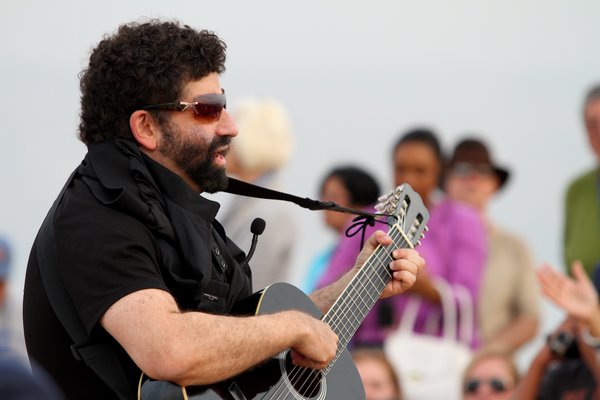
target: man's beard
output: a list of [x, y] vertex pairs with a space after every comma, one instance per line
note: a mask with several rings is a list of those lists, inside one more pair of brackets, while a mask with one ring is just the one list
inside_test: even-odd
[[161, 123], [161, 130], [163, 134], [163, 141], [159, 149], [160, 153], [172, 159], [180, 169], [184, 171], [187, 175], [203, 192], [214, 193], [225, 189], [228, 184], [228, 179], [225, 168], [214, 164], [215, 154], [216, 150], [231, 143], [231, 138], [228, 136], [223, 137], [217, 136], [209, 143], [206, 138], [199, 136], [196, 141], [185, 139], [180, 129], [169, 122]]

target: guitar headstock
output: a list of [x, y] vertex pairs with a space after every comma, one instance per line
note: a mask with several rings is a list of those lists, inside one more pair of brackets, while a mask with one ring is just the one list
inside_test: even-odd
[[388, 194], [379, 198], [379, 202], [376, 207], [377, 212], [383, 214], [387, 215], [387, 222], [390, 227], [397, 227], [404, 235], [412, 247], [417, 246], [424, 233], [427, 229], [426, 224], [429, 218], [429, 213], [418, 193], [415, 192], [409, 184], [404, 183], [393, 190]]

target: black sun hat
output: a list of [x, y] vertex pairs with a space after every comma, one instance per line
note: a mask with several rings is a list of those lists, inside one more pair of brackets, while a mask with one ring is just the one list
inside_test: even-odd
[[449, 163], [449, 168], [452, 168], [455, 164], [464, 163], [475, 165], [489, 166], [493, 171], [499, 181], [499, 188], [503, 187], [510, 177], [510, 173], [508, 169], [493, 162], [490, 152], [485, 144], [481, 140], [470, 138], [460, 141], [455, 148]]

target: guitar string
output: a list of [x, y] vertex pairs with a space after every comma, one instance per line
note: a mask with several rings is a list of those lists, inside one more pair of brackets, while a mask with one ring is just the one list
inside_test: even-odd
[[[370, 265], [365, 265], [361, 271], [367, 271], [372, 268], [375, 272], [382, 271], [383, 273], [383, 277], [381, 277], [376, 274], [376, 278], [379, 278], [380, 282], [382, 283], [381, 288], [374, 288], [378, 291], [382, 290], [389, 281], [391, 277], [389, 270], [379, 267], [382, 263], [380, 256], [384, 252], [384, 261], [390, 256], [391, 252], [387, 251], [388, 247], [378, 246], [374, 252], [372, 258], [379, 261], [378, 265], [369, 264]], [[350, 339], [344, 336], [344, 340], [338, 342], [338, 350], [336, 350], [336, 356], [323, 371], [323, 374], [326, 375], [342, 353], [345, 348], [344, 342]], [[404, 243], [398, 246], [399, 248], [408, 247], [414, 247], [401, 229], [399, 232], [389, 232], [388, 233], [396, 245], [396, 240], [394, 240], [394, 236], [399, 233], [402, 239], [404, 239]], [[292, 381], [298, 377], [298, 375], [309, 370], [314, 371], [307, 368], [295, 366], [290, 373], [289, 376]], [[365, 288], [364, 283], [359, 280], [367, 276], [372, 285], [371, 274], [366, 273], [356, 275], [359, 278], [355, 280]], [[348, 295], [353, 291], [356, 293], [358, 289], [352, 285], [354, 283], [355, 279], [353, 279], [344, 291]], [[315, 385], [315, 379], [320, 380], [320, 377], [313, 374], [313, 378], [311, 382], [305, 381], [300, 390], [306, 389], [304, 387], [308, 382], [309, 386]], [[415, 234], [419, 225], [418, 221], [416, 221], [408, 234]], [[371, 307], [378, 298], [373, 299], [370, 295], [369, 291], [365, 292], [371, 297]], [[361, 318], [365, 317], [370, 308], [369, 306], [368, 309], [363, 311]], [[338, 297], [338, 301], [341, 298], [343, 302], [347, 296], [342, 296]], [[331, 329], [340, 328], [334, 324]], [[371, 262], [371, 256], [366, 262], [367, 264]], [[335, 308], [338, 305], [334, 304], [331, 308]], [[324, 319], [330, 316], [329, 312]], [[401, 217], [403, 225], [405, 220]], [[336, 316], [334, 311], [331, 315]], [[354, 331], [357, 329], [359, 324], [358, 323]], [[402, 217], [406, 215], [404, 212]], [[385, 277], [385, 281], [381, 278]], [[361, 321], [361, 319], [357, 319], [357, 321]], [[397, 220], [397, 226], [399, 221]], [[349, 307], [345, 308], [349, 310]], [[284, 383], [282, 382], [280, 386]], [[340, 333], [344, 333], [340, 331]]]
[[[358, 280], [356, 285], [349, 290], [347, 298], [348, 302], [344, 302], [346, 307], [340, 308], [343, 319], [335, 313], [330, 316], [338, 318], [338, 323], [332, 323], [332, 329], [339, 329], [341, 333], [339, 322], [343, 325], [347, 335], [340, 343], [345, 347], [366, 315], [378, 299], [385, 286], [390, 280], [392, 276], [389, 269], [380, 267], [375, 265], [370, 268], [373, 272], [366, 273]], [[352, 311], [352, 306], [358, 309], [359, 317], [355, 317], [357, 323], [348, 328], [344, 321], [349, 320], [348, 313]], [[384, 251], [383, 262], [381, 259], [381, 252], [377, 255], [376, 260], [382, 265], [388, 258], [392, 261], [391, 252]], [[357, 297], [363, 305], [359, 307], [355, 300]], [[367, 301], [361, 293], [365, 293], [369, 297]], [[401, 243], [398, 247], [405, 247], [406, 243]], [[378, 293], [374, 297], [372, 293]], [[352, 303], [349, 306], [348, 301]]]
[[[309, 369], [302, 367], [294, 366], [290, 372], [289, 371], [288, 377], [291, 383], [292, 382], [299, 377], [297, 376]], [[280, 395], [277, 393], [280, 389], [284, 391], [283, 386], [284, 381], [281, 381], [270, 398], [274, 398], [276, 394], [279, 399]], [[339, 296], [332, 306], [332, 308], [337, 307], [336, 303], [343, 296]], [[349, 284], [349, 287], [352, 283], [353, 279]], [[389, 197], [389, 195], [386, 199], [386, 202]], [[347, 291], [345, 288], [343, 292]], [[338, 351], [336, 348], [336, 355]], [[378, 249], [375, 250], [374, 255], [375, 253]], [[367, 263], [369, 260], [367, 258]], [[326, 315], [324, 318], [328, 317]], [[283, 394], [286, 395], [288, 394]]]
[[[301, 393], [309, 388], [313, 390], [316, 388], [318, 383], [321, 379], [319, 371], [303, 367], [295, 366], [288, 375], [291, 383], [298, 379], [304, 373], [312, 374], [312, 379], [305, 379], [302, 384], [301, 386], [302, 387], [295, 389]], [[276, 391], [271, 398], [274, 398], [281, 399], [282, 394], [286, 398], [290, 395], [294, 394], [287, 392], [283, 386], [283, 382], [282, 381]], [[331, 366], [341, 354], [341, 350], [338, 348], [335, 359], [331, 361], [329, 365], [322, 374], [326, 375], [327, 374]], [[331, 327], [335, 332], [335, 325]], [[280, 388], [283, 392], [279, 393]], [[370, 266], [364, 266], [369, 268]], [[373, 258], [378, 258], [377, 256]], [[339, 341], [338, 346], [339, 348]]]
[[[364, 287], [364, 283], [360, 281], [366, 277], [370, 279], [372, 274], [369, 270], [371, 269], [377, 272], [383, 270], [385, 276], [387, 280], [384, 282], [381, 277], [377, 276], [382, 284], [380, 289], [382, 290], [391, 277], [387, 269], [379, 267], [382, 263], [381, 258], [382, 252], [384, 255], [384, 262], [391, 254], [388, 247], [378, 246], [374, 253], [374, 257], [370, 257], [367, 261], [367, 263], [362, 270], [361, 268], [362, 274], [357, 274], [357, 279], [353, 279], [346, 289], [344, 291], [346, 295], [342, 294], [339, 299], [345, 300], [351, 293], [357, 291], [356, 287], [352, 285], [355, 281]], [[329, 364], [329, 366], [324, 369], [323, 374], [326, 375], [342, 353], [345, 348], [343, 341], [349, 340], [344, 336], [344, 340], [338, 342], [338, 349], [336, 352], [336, 356]], [[297, 379], [298, 375], [308, 369], [301, 367], [295, 367], [290, 373], [290, 379]], [[314, 379], [319, 380], [321, 377], [313, 375], [313, 380], [306, 380], [300, 389], [300, 391], [304, 390], [306, 385], [314, 387], [316, 383]], [[397, 232], [388, 232], [388, 233], [396, 245], [397, 241], [393, 239]], [[349, 309], [348, 305], [343, 303], [339, 305], [339, 309]], [[378, 298], [373, 299], [369, 291], [365, 292], [371, 297], [372, 305]], [[335, 310], [333, 314], [328, 314], [324, 317], [326, 318], [330, 316], [336, 317]], [[331, 326], [334, 331], [340, 327], [336, 324]], [[379, 263], [371, 263], [374, 258]], [[406, 243], [400, 245], [397, 247], [405, 247]], [[367, 309], [362, 317], [363, 319], [366, 314]], [[333, 308], [337, 307], [335, 303], [332, 307]], [[299, 373], [297, 368], [302, 369]], [[400, 232], [401, 236], [406, 237]], [[342, 308], [343, 304], [347, 307]]]
[[[345, 347], [343, 341], [349, 340], [344, 337], [344, 340], [338, 342], [338, 348], [336, 351], [336, 355], [335, 359], [331, 361], [328, 367], [324, 370], [323, 374], [326, 375], [337, 360], [343, 351]], [[387, 251], [383, 246], [378, 246], [374, 253], [374, 259], [380, 262], [378, 264], [382, 264], [380, 256], [382, 252], [385, 254], [384, 258], [387, 259], [391, 253]], [[298, 378], [299, 374], [309, 371], [309, 369], [295, 366], [292, 370], [289, 375], [289, 379], [292, 381]], [[315, 388], [315, 379], [320, 381], [320, 376], [315, 376], [313, 373], [313, 378], [310, 382], [306, 379], [300, 390], [300, 391], [304, 390], [307, 383], [311, 387]], [[386, 280], [383, 284], [381, 290], [385, 287], [385, 284], [389, 281], [391, 277], [385, 268], [379, 268], [374, 271], [383, 270], [386, 276]], [[354, 278], [347, 287], [344, 291], [349, 295], [352, 291], [356, 292], [357, 288], [353, 288], [351, 284], [354, 282]], [[372, 264], [369, 264], [370, 260], [368, 258], [367, 263], [363, 271], [367, 271], [376, 267]], [[370, 274], [369, 273], [358, 274], [363, 276], [364, 277], [369, 277], [370, 281]], [[360, 280], [361, 276], [356, 279], [357, 282], [360, 282], [364, 289], [364, 284]], [[369, 291], [365, 292], [370, 295], [373, 305], [376, 300], [371, 297]], [[283, 381], [277, 389], [275, 393], [282, 387]], [[390, 236], [392, 237], [395, 236], [395, 232], [391, 232]], [[400, 231], [402, 237], [403, 235], [405, 240], [407, 238]], [[331, 328], [335, 330], [336, 326], [335, 324]], [[310, 370], [314, 372], [320, 375], [318, 371]], [[324, 317], [326, 318], [330, 316], [330, 313]], [[337, 307], [335, 303], [332, 307], [333, 308]], [[338, 297], [343, 299], [347, 296]], [[368, 310], [364, 312], [366, 316]], [[406, 247], [401, 245], [397, 247]], [[381, 282], [381, 277], [377, 276], [380, 280]], [[333, 315], [335, 317], [335, 310]]]
[[[349, 340], [348, 337], [353, 335], [354, 328], [360, 324], [368, 311], [377, 300], [373, 295], [381, 288], [385, 287], [386, 281], [377, 275], [373, 276], [366, 276], [362, 279], [358, 280], [356, 285], [349, 291], [348, 300], [344, 302], [349, 309], [354, 307], [358, 312], [345, 313], [341, 315], [347, 317], [353, 316], [356, 322], [352, 324], [352, 321], [345, 322], [339, 318], [336, 323], [332, 324], [332, 329], [338, 329], [342, 334], [342, 328], [345, 335], [340, 342], [345, 348], [345, 342]], [[365, 293], [362, 297], [359, 293]], [[332, 314], [332, 318], [338, 316]], [[375, 279], [379, 282], [374, 282]]]
[[[353, 308], [346, 303], [346, 307], [340, 308], [343, 319], [338, 316], [340, 315], [332, 314], [333, 317], [338, 317], [338, 322], [342, 323], [346, 332], [346, 336], [338, 343], [339, 349], [336, 356], [324, 370], [325, 376], [330, 370], [341, 355], [347, 344], [358, 328], [371, 308], [379, 298], [379, 296], [392, 277], [390, 270], [386, 268], [380, 268], [388, 259], [392, 260], [391, 253], [386, 246], [376, 255], [375, 260], [378, 260], [378, 265], [372, 265], [365, 269], [366, 273], [358, 280], [356, 285], [349, 290], [347, 298], [353, 303], [351, 305], [358, 306], [354, 300], [357, 296], [366, 307], [356, 307], [361, 317], [355, 317], [357, 323], [348, 328], [343, 321], [349, 320], [348, 314]], [[342, 333], [339, 324], [334, 323], [331, 328]], [[370, 305], [360, 294], [365, 293], [369, 296]], [[401, 248], [407, 247], [405, 242], [398, 243], [396, 239], [395, 243]], [[373, 269], [374, 273], [368, 271]], [[393, 231], [390, 236], [394, 236]], [[371, 295], [375, 292], [376, 296]], [[380, 282], [373, 282], [375, 280]]]
[[[364, 278], [368, 279], [376, 291], [382, 290], [392, 277], [388, 269], [383, 269], [379, 267], [388, 257], [392, 257], [388, 246], [385, 247], [380, 245], [374, 252], [372, 257], [367, 260], [368, 265], [362, 270], [366, 271], [354, 281], [354, 278], [343, 292], [347, 292], [347, 296], [341, 296], [337, 299], [342, 299], [342, 305], [348, 305], [345, 298], [354, 301], [350, 295], [359, 293], [358, 288], [352, 283], [362, 284], [363, 292], [370, 296], [371, 305], [369, 306], [361, 296], [357, 296], [363, 303], [369, 307], [366, 310], [358, 310], [363, 313], [360, 318], [356, 318], [357, 322], [361, 322], [378, 298], [373, 298], [370, 291], [365, 290]], [[303, 383], [299, 391], [306, 390], [305, 386], [312, 387], [320, 380], [320, 372], [304, 367], [295, 366], [289, 374], [289, 378], [291, 382], [298, 378], [301, 373], [310, 371], [317, 372], [312, 374], [312, 380]], [[393, 232], [388, 232], [394, 243], [400, 248], [413, 247], [411, 243], [402, 230], [399, 229]], [[326, 375], [343, 352], [346, 346], [343, 342], [349, 341], [352, 335], [345, 337], [342, 331], [343, 341], [338, 342], [338, 349], [334, 358], [324, 370], [321, 374]], [[383, 287], [376, 288], [372, 281], [372, 273], [366, 273], [370, 270], [375, 271], [375, 278], [378, 278]], [[347, 334], [355, 332], [359, 324], [354, 328], [349, 329], [344, 325]], [[333, 314], [328, 314], [323, 318], [325, 319], [331, 315], [331, 317], [339, 317], [334, 310]], [[335, 322], [331, 327], [334, 331], [341, 328]], [[274, 396], [280, 388], [283, 389], [283, 382], [281, 382], [273, 395]], [[398, 238], [394, 238], [395, 235], [404, 240], [397, 243]], [[376, 273], [383, 271], [384, 276], [380, 276]], [[379, 263], [368, 263], [372, 260], [376, 260]], [[417, 227], [414, 224], [410, 233]], [[341, 314], [347, 313], [347, 311], [342, 311]], [[383, 260], [380, 258], [383, 252]], [[335, 302], [332, 308], [336, 306]], [[345, 308], [349, 310], [350, 306]], [[282, 393], [287, 396], [288, 393]]]
[[[299, 378], [301, 374], [306, 372], [311, 373], [311, 370], [315, 374], [319, 375], [319, 372], [308, 368], [295, 366], [289, 374], [289, 378], [292, 382]], [[313, 380], [305, 379], [304, 382], [298, 391], [302, 393], [307, 387], [315, 389], [315, 385], [321, 378], [313, 375]], [[281, 395], [288, 396], [292, 393], [287, 392], [281, 393], [277, 393], [279, 389], [286, 390], [281, 385], [277, 389], [273, 396], [278, 395], [278, 398], [281, 398]]]
[[[389, 269], [385, 268], [378, 268], [378, 265], [367, 266], [366, 271], [372, 270], [375, 272], [364, 273], [357, 280], [357, 284], [349, 288], [348, 292], [348, 296], [340, 296], [345, 303], [345, 307], [337, 308], [344, 313], [348, 313], [343, 310], [352, 310], [353, 308], [348, 306], [347, 302], [352, 302], [353, 307], [359, 309], [360, 317], [355, 317], [357, 322], [356, 326], [349, 329], [344, 325], [345, 330], [352, 335], [373, 305], [377, 300], [379, 296], [372, 297], [371, 293], [376, 292], [380, 294], [383, 289], [392, 276]], [[391, 230], [388, 233], [393, 240], [397, 247], [404, 248], [409, 243], [408, 239], [400, 232]], [[376, 248], [375, 257], [379, 264], [383, 263], [380, 258], [381, 252], [377, 252]], [[326, 315], [325, 320], [330, 317], [338, 317], [335, 313]], [[394, 237], [400, 234], [402, 241], [398, 242]], [[384, 251], [384, 258], [390, 257], [390, 252]], [[366, 293], [369, 297], [368, 301], [359, 293]], [[356, 297], [360, 300], [362, 304], [361, 307], [355, 302]], [[348, 341], [351, 339], [345, 336], [343, 341]], [[332, 324], [332, 328], [337, 328], [336, 324]], [[379, 282], [372, 282], [376, 278]], [[344, 321], [341, 317], [338, 321]], [[377, 283], [380, 284], [378, 288]]]
[[[389, 269], [379, 267], [384, 264], [380, 258], [381, 253], [385, 253], [384, 260], [389, 257], [393, 258], [387, 247], [380, 246], [374, 251], [375, 259], [380, 262], [376, 265], [365, 265], [365, 272], [372, 268], [375, 272], [375, 278], [379, 279], [381, 286], [377, 287], [373, 284], [372, 273], [364, 273], [356, 282], [361, 284], [363, 288], [363, 293], [367, 293], [370, 297], [371, 303], [365, 310], [362, 310], [361, 318], [355, 318], [360, 322], [350, 329], [344, 326], [345, 330], [350, 333], [350, 337], [345, 337], [338, 342], [338, 349], [335, 357], [323, 371], [323, 374], [326, 375], [340, 356], [345, 348], [344, 342], [348, 342], [368, 312], [380, 296], [374, 298], [370, 295], [371, 291], [365, 290], [365, 278], [369, 280], [376, 292], [380, 294], [390, 280], [392, 276]], [[398, 232], [403, 240], [397, 247], [404, 248], [406, 247], [415, 248], [401, 229], [397, 232], [387, 232], [394, 241], [394, 244], [397, 244], [393, 237]], [[353, 301], [351, 296], [349, 296], [352, 292], [358, 293], [358, 286], [350, 287], [344, 290], [348, 296], [340, 295], [340, 298], [348, 298]], [[420, 225], [420, 221], [415, 221], [412, 226], [409, 234], [415, 235]], [[346, 304], [341, 304], [347, 306], [339, 309], [344, 313], [348, 313], [344, 311], [353, 309]], [[335, 324], [331, 326], [334, 330], [340, 327]], [[366, 304], [361, 296], [357, 296], [363, 301], [363, 304]], [[313, 385], [315, 380], [309, 384]], [[330, 313], [324, 317], [329, 317]], [[336, 316], [334, 311], [333, 317]], [[367, 259], [367, 263], [371, 261]], [[382, 251], [378, 250], [383, 249]]]
[[[321, 373], [326, 376], [334, 364], [341, 355], [345, 347], [341, 340], [338, 343], [338, 350], [336, 350], [336, 356], [322, 372], [316, 371], [308, 368], [295, 366], [289, 374], [289, 378], [292, 382], [305, 372], [312, 373], [312, 379], [306, 379], [298, 391], [302, 392], [308, 388], [314, 389], [321, 379], [320, 377]], [[364, 286], [364, 285], [360, 280], [365, 277], [369, 277], [369, 270], [373, 270], [377, 271], [382, 263], [381, 258], [382, 252], [384, 256], [384, 260], [391, 256], [391, 251], [388, 250], [388, 247], [378, 246], [378, 247], [373, 254], [375, 256], [366, 261], [370, 265], [365, 265], [362, 276], [358, 276], [356, 281]], [[342, 295], [338, 298], [347, 298], [352, 291], [356, 292], [357, 289], [353, 289], [352, 284], [356, 280], [353, 280], [343, 292], [346, 292], [346, 296]], [[339, 325], [335, 324], [330, 327], [334, 330], [339, 329]], [[369, 292], [366, 292], [374, 303], [377, 300], [372, 298]], [[390, 276], [387, 271], [383, 269], [385, 272], [389, 281]], [[368, 262], [374, 260], [379, 261], [379, 263], [370, 263]], [[378, 277], [383, 284], [381, 288], [385, 287], [385, 283]], [[394, 233], [393, 231], [390, 235], [393, 240]], [[284, 397], [292, 393], [283, 393]], [[283, 382], [279, 385], [283, 390]], [[336, 316], [335, 311], [332, 316]], [[347, 305], [342, 303], [340, 306]], [[335, 303], [332, 307], [336, 307]], [[330, 313], [325, 316], [328, 317]], [[402, 245], [398, 247], [403, 247]]]
[[[373, 297], [372, 293], [379, 290], [377, 283], [383, 288], [386, 282], [378, 275], [379, 269], [373, 268], [365, 268], [366, 273], [356, 281], [355, 285], [349, 289], [348, 294], [345, 298], [340, 309], [344, 309], [349, 310], [353, 309], [358, 309], [359, 313], [351, 313], [348, 317], [353, 316], [356, 321], [355, 325], [359, 325], [368, 311], [377, 299]], [[337, 322], [331, 324], [333, 330], [339, 329], [340, 333], [346, 334], [340, 342], [345, 347], [343, 342], [348, 340], [347, 335], [353, 335], [352, 326], [348, 327], [347, 324], [343, 324], [344, 332], [339, 324], [343, 321], [334, 312], [330, 319], [338, 317]], [[365, 293], [365, 296], [355, 295], [361, 292]], [[375, 259], [380, 262], [379, 254]], [[372, 282], [376, 278], [379, 282]], [[375, 276], [371, 270], [374, 270]], [[386, 275], [388, 271], [384, 271]]]
[[[337, 310], [352, 310], [352, 307], [349, 307], [348, 302], [352, 302], [354, 307], [361, 309], [368, 308], [362, 312], [365, 314], [355, 318], [360, 324], [361, 321], [377, 299], [371, 296], [371, 291], [365, 290], [366, 279], [373, 286], [376, 291], [383, 288], [391, 276], [387, 275], [390, 273], [385, 269], [377, 268], [377, 265], [382, 263], [381, 258], [381, 253], [385, 253], [384, 257], [387, 258], [389, 254], [382, 245], [375, 250], [373, 258], [377, 261], [377, 264], [370, 262], [373, 260], [367, 260], [367, 264], [362, 273], [357, 275], [357, 279], [353, 280], [344, 291], [349, 295], [345, 296], [340, 296], [339, 300], [342, 304], [338, 305], [334, 304], [331, 308], [335, 311], [326, 315], [324, 319], [327, 323], [329, 319], [338, 317], [336, 314]], [[353, 296], [351, 295], [358, 293], [359, 285], [363, 287], [363, 292], [370, 296], [370, 305], [363, 296]], [[405, 247], [406, 243], [398, 244], [394, 237], [399, 232], [392, 230], [396, 223], [388, 233], [392, 238], [395, 244], [399, 247]], [[377, 278], [381, 284], [381, 288], [374, 287], [373, 278]], [[356, 297], [363, 303], [359, 308], [356, 302]], [[384, 275], [381, 277], [376, 273], [382, 270]], [[334, 322], [331, 328], [340, 328]], [[370, 270], [376, 271], [374, 276]], [[349, 340], [348, 338], [344, 337], [344, 340]], [[386, 281], [382, 279], [385, 276]], [[343, 333], [340, 329], [340, 333]]]

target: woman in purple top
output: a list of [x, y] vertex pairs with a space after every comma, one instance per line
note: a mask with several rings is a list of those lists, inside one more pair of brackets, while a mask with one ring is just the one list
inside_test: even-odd
[[[375, 213], [374, 207], [380, 195], [380, 188], [375, 179], [367, 171], [355, 166], [340, 166], [327, 173], [321, 184], [320, 195], [322, 201], [331, 201], [343, 207], [357, 209]], [[354, 215], [332, 211], [324, 211], [325, 224], [338, 233], [339, 238], [332, 251], [325, 267], [317, 281], [316, 287], [321, 288], [334, 282], [352, 267], [361, 248], [361, 240], [362, 236], [360, 232], [348, 238], [345, 233], [347, 229], [353, 222]], [[385, 225], [377, 224], [373, 227], [367, 226], [364, 237], [367, 238], [378, 229], [387, 230]]]
[[[443, 279], [451, 285], [461, 285], [467, 289], [476, 308], [482, 272], [486, 256], [486, 243], [483, 223], [475, 210], [447, 199], [436, 199], [435, 195], [440, 184], [444, 164], [439, 143], [435, 135], [427, 130], [422, 129], [412, 131], [402, 136], [393, 149], [394, 174], [396, 186], [407, 182], [421, 196], [430, 213], [429, 229], [418, 250], [426, 261], [426, 268], [419, 272], [418, 280], [408, 292], [387, 302], [378, 302], [368, 315], [356, 334], [354, 340], [355, 345], [381, 345], [386, 335], [389, 331], [397, 328], [403, 310], [411, 296], [418, 296], [422, 299], [415, 325], [415, 332], [441, 334], [441, 323], [433, 333], [426, 329], [426, 323], [433, 317], [441, 317], [440, 295], [434, 284], [434, 279]], [[474, 321], [473, 339], [470, 344], [475, 349], [479, 343], [477, 321]]]

